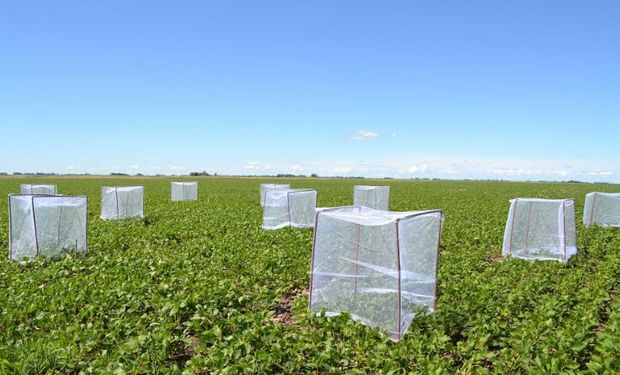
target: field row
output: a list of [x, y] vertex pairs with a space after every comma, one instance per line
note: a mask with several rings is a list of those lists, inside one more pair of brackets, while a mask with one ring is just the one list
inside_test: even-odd
[[[434, 181], [368, 181], [313, 179], [290, 180], [293, 187], [318, 189], [318, 206], [337, 206], [351, 204], [353, 184], [390, 184], [392, 210], [401, 211], [442, 208], [446, 216], [440, 256], [437, 310], [433, 315], [416, 318], [401, 342], [392, 344], [384, 334], [342, 316], [331, 318], [310, 315], [307, 308], [312, 230], [262, 231], [257, 179], [204, 178], [199, 181], [199, 202], [170, 203], [170, 179], [58, 179], [44, 180], [57, 184], [63, 194], [89, 194], [89, 252], [84, 256], [70, 256], [57, 260], [38, 259], [24, 267], [5, 259], [0, 262], [0, 368], [20, 373], [114, 372], [226, 372], [230, 373], [309, 372], [404, 372], [435, 373], [586, 372], [618, 369], [619, 325], [617, 290], [620, 277], [620, 235], [616, 229], [586, 228], [577, 223], [579, 253], [565, 265], [555, 262], [506, 261], [499, 256], [511, 197], [575, 198], [577, 218], [582, 214], [585, 194], [591, 191], [615, 191], [619, 187], [609, 185]], [[138, 222], [99, 221], [99, 185], [144, 184], [146, 188], [146, 217]], [[0, 248], [8, 248], [6, 206], [0, 208]], [[0, 195], [15, 192], [24, 180], [0, 178]]]

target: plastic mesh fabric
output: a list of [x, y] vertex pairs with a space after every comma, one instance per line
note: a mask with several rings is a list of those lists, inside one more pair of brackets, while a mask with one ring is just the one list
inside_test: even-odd
[[620, 193], [611, 193], [593, 192], [586, 195], [586, 198], [583, 216], [584, 225], [588, 226], [597, 225], [607, 227], [620, 227]]
[[171, 182], [171, 201], [182, 201], [197, 200], [198, 185], [197, 182]]
[[553, 260], [564, 262], [577, 253], [574, 201], [570, 199], [553, 200], [547, 199], [518, 198], [511, 201], [509, 213], [504, 236], [502, 254], [524, 259]]
[[87, 246], [86, 228], [87, 224], [87, 197], [24, 195], [22, 196], [10, 196], [10, 257], [17, 260], [38, 255], [55, 256], [67, 251], [76, 252], [86, 250]]
[[290, 190], [290, 184], [279, 184], [265, 183], [261, 183], [260, 186], [260, 201], [261, 207], [264, 206], [265, 198], [265, 196], [268, 191], [279, 190]]
[[372, 186], [354, 185], [354, 205], [360, 205], [378, 210], [382, 210], [386, 211], [389, 210], [389, 196], [390, 190], [389, 186]]
[[35, 226], [34, 225], [34, 219], [32, 207], [32, 197], [27, 195], [10, 195], [9, 200], [9, 255], [11, 259], [19, 260], [26, 257], [31, 258], [37, 255]]
[[129, 186], [127, 187], [102, 187], [101, 194], [101, 218], [106, 220], [111, 219], [117, 219], [140, 218], [144, 217], [144, 186]]
[[374, 210], [360, 205], [318, 211], [312, 261], [312, 275], [310, 299], [310, 308], [317, 313], [324, 311], [328, 316], [348, 311], [354, 319], [374, 327], [379, 327], [386, 331], [392, 340], [400, 340], [415, 316], [422, 311], [433, 312], [435, 305], [436, 277], [439, 243], [444, 215], [439, 211], [407, 212], [399, 213]]
[[293, 189], [287, 190], [274, 190], [266, 192], [265, 201], [263, 208], [263, 222], [262, 227], [265, 229], [278, 229], [289, 226], [297, 228], [306, 228], [314, 226], [317, 190]]
[[57, 189], [56, 185], [46, 184], [47, 185], [39, 184], [20, 184], [20, 194], [50, 194], [52, 195], [57, 193]]

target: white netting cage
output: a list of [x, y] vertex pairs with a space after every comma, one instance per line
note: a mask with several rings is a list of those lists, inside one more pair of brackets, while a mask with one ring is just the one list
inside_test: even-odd
[[53, 195], [57, 194], [57, 189], [56, 185], [50, 184], [20, 184], [20, 194], [36, 194]]
[[86, 196], [19, 195], [9, 195], [9, 258], [17, 260], [43, 255], [48, 256], [56, 256], [66, 252], [80, 252], [87, 249], [87, 211], [88, 201]]
[[387, 332], [392, 340], [399, 341], [416, 315], [434, 312], [435, 307], [440, 239], [444, 218], [441, 210], [405, 212], [380, 211], [362, 206], [348, 206], [317, 211], [311, 265], [311, 274], [309, 304], [312, 311], [332, 316], [347, 311], [356, 320], [374, 327], [379, 327]]
[[620, 193], [613, 193], [593, 192], [586, 195], [584, 210], [583, 215], [584, 225], [588, 226], [595, 225], [610, 227], [620, 227]]
[[515, 257], [523, 259], [567, 261], [571, 257], [577, 254], [575, 211], [575, 204], [573, 199], [553, 199], [519, 198], [510, 201], [511, 203], [503, 241], [502, 255]]
[[290, 184], [283, 184], [265, 183], [261, 183], [260, 186], [260, 203], [261, 207], [264, 206], [265, 198], [265, 196], [268, 191], [279, 190], [284, 190], [291, 189]]
[[124, 186], [122, 187], [101, 187], [101, 219], [105, 220], [109, 219], [144, 218], [144, 186]]
[[198, 182], [171, 182], [171, 201], [184, 201], [197, 200], [198, 190]]
[[389, 210], [389, 202], [390, 186], [372, 186], [354, 185], [354, 205], [360, 205], [378, 210], [382, 210], [386, 211]]
[[317, 197], [317, 191], [310, 189], [289, 189], [287, 190], [272, 190], [266, 192], [263, 210], [263, 218], [262, 227], [265, 229], [279, 229], [284, 227], [305, 228], [313, 227], [314, 223]]

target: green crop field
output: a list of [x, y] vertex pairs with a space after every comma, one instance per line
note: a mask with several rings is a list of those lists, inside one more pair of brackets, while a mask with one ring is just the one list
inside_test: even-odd
[[[417, 318], [401, 341], [395, 344], [379, 331], [350, 320], [346, 315], [332, 318], [311, 315], [307, 309], [312, 229], [262, 230], [258, 192], [260, 179], [224, 178], [199, 178], [198, 202], [170, 202], [170, 178], [0, 178], [0, 196], [19, 191], [19, 183], [34, 182], [56, 183], [61, 194], [87, 194], [89, 198], [89, 253], [53, 259], [39, 258], [24, 265], [8, 260], [6, 254], [0, 261], [0, 373], [250, 373], [404, 373], [565, 373], [620, 371], [620, 298], [616, 297], [620, 281], [620, 229], [582, 227], [581, 218], [585, 194], [591, 191], [620, 191], [620, 186], [582, 184], [433, 181], [289, 179], [293, 187], [318, 188], [318, 206], [351, 205], [354, 183], [391, 185], [391, 209], [398, 211], [443, 208], [446, 218], [441, 247], [437, 309], [434, 314]], [[576, 198], [579, 253], [567, 263], [505, 260], [500, 257], [503, 233], [509, 206], [508, 200], [517, 197]], [[135, 185], [146, 185], [146, 218], [134, 221], [103, 221], [99, 219], [99, 190], [102, 185]], [[0, 248], [8, 252], [7, 201], [5, 197], [0, 202]]]

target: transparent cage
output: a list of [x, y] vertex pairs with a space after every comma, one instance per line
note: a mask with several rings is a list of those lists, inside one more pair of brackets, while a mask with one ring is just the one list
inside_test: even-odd
[[53, 195], [57, 194], [57, 189], [56, 185], [48, 184], [20, 184], [20, 194], [34, 194]]
[[523, 259], [567, 261], [571, 257], [577, 254], [575, 211], [574, 199], [549, 199], [519, 198], [511, 200], [510, 208], [504, 236], [502, 255], [515, 257]]
[[66, 252], [80, 252], [87, 249], [87, 209], [88, 201], [86, 196], [22, 195], [9, 195], [9, 259], [20, 260], [41, 255], [50, 256], [56, 256]]
[[586, 195], [583, 221], [586, 226], [596, 225], [608, 227], [620, 227], [620, 193], [611, 193], [593, 192]]
[[184, 201], [197, 200], [198, 188], [197, 182], [171, 182], [171, 201]]
[[262, 227], [265, 229], [279, 229], [285, 227], [304, 228], [313, 227], [314, 223], [316, 206], [317, 191], [309, 189], [289, 189], [287, 190], [272, 190], [266, 192], [263, 210], [263, 222]]
[[287, 190], [291, 189], [289, 184], [281, 184], [265, 183], [261, 183], [260, 186], [260, 201], [261, 207], [264, 206], [265, 198], [265, 196], [268, 191], [279, 190]]
[[389, 200], [390, 186], [372, 186], [354, 185], [354, 205], [359, 205], [379, 210], [389, 210]]
[[386, 331], [392, 340], [399, 341], [416, 315], [434, 312], [435, 308], [440, 238], [443, 224], [443, 214], [441, 210], [405, 212], [381, 211], [362, 206], [343, 207], [319, 210], [316, 215], [315, 236], [312, 257], [309, 305], [311, 310], [317, 313], [324, 311], [327, 316], [333, 316], [345, 311], [349, 312], [353, 319]]
[[144, 218], [144, 186], [126, 186], [124, 187], [102, 187], [101, 192], [101, 219], [107, 220], [111, 219]]

